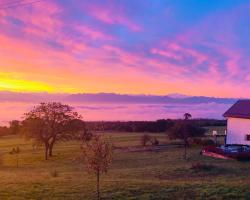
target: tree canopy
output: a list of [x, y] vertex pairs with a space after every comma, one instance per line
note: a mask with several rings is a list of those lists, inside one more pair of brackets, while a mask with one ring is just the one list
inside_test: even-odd
[[45, 160], [48, 156], [52, 156], [52, 151], [55, 143], [59, 140], [68, 139], [72, 139], [77, 132], [85, 129], [84, 123], [81, 119], [81, 116], [76, 112], [74, 112], [73, 108], [68, 105], [63, 104], [58, 102], [49, 102], [47, 103], [41, 103], [37, 106], [36, 106], [29, 112], [24, 114], [24, 119], [21, 124], [22, 128], [22, 133], [25, 137], [34, 139], [38, 143], [43, 143], [45, 148]]

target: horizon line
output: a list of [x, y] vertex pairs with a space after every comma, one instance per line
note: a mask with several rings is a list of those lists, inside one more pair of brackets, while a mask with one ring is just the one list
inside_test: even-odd
[[0, 90], [0, 94], [3, 93], [7, 93], [26, 94], [39, 94], [58, 95], [89, 95], [108, 94], [119, 95], [138, 96], [157, 96], [161, 97], [168, 96], [171, 98], [179, 98], [177, 97], [171, 97], [171, 95], [178, 95], [187, 96], [182, 98], [199, 97], [217, 98], [234, 99], [250, 99], [250, 97], [232, 97], [214, 96], [195, 95], [190, 95], [182, 93], [173, 93], [163, 94], [159, 94], [149, 93], [151, 94], [143, 93], [136, 93], [138, 94], [130, 93], [126, 93], [108, 92], [79, 92], [75, 93], [57, 92], [39, 91], [18, 91], [4, 90]]

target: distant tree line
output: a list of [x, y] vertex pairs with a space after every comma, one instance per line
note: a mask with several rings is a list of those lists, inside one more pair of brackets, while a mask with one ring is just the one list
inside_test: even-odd
[[[159, 132], [165, 132], [175, 125], [174, 124], [182, 120], [164, 119], [158, 119], [160, 120], [152, 121], [125, 121], [127, 122], [119, 121], [103, 121], [89, 122], [85, 122], [87, 129], [93, 131], [98, 131], [131, 132], [152, 132], [150, 133]], [[190, 119], [190, 123], [191, 123], [200, 127], [219, 126], [226, 126], [226, 120], [206, 119]], [[20, 122], [16, 120], [14, 120], [10, 122], [8, 126], [0, 126], [0, 136], [9, 135], [13, 135], [18, 134], [18, 133], [20, 129]]]
[[8, 126], [0, 126], [0, 136], [11, 135], [15, 135], [19, 133], [20, 129], [20, 121], [16, 120], [12, 120], [14, 121], [10, 121]]
[[[87, 129], [94, 131], [99, 131], [130, 132], [149, 132], [153, 133], [160, 132], [165, 132], [171, 128], [177, 123], [178, 123], [183, 120], [181, 119], [174, 120], [170, 119], [158, 119], [160, 120], [152, 121], [129, 121], [125, 122], [121, 121], [107, 121], [89, 122], [85, 122], [86, 124]], [[206, 119], [190, 119], [190, 124], [201, 127], [216, 126], [226, 126], [226, 120]]]

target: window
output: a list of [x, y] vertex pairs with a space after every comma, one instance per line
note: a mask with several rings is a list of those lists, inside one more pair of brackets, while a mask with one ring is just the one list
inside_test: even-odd
[[246, 135], [246, 141], [250, 141], [250, 135]]

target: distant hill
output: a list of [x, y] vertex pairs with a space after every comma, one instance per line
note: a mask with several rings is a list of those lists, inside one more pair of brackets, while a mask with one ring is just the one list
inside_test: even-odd
[[171, 95], [162, 96], [158, 95], [128, 95], [109, 93], [99, 93], [97, 94], [73, 94], [66, 97], [65, 99], [69, 101], [82, 102], [90, 102], [101, 103], [99, 102], [108, 103], [179, 103], [188, 104], [209, 103], [214, 102], [216, 103], [231, 104], [238, 100], [239, 99], [233, 98], [217, 98], [213, 97], [195, 96], [182, 96], [174, 97]]
[[62, 101], [69, 95], [63, 94], [58, 94], [40, 93], [30, 93], [14, 92], [2, 91], [4, 92], [0, 92], [0, 102], [35, 102], [52, 101]]
[[121, 103], [142, 104], [146, 104], [150, 103], [155, 104], [175, 103], [182, 104], [193, 104], [208, 103], [215, 102], [213, 103], [232, 104], [239, 99], [233, 98], [222, 98], [199, 96], [188, 96], [180, 94], [172, 94], [163, 96], [159, 95], [135, 95], [125, 94], [105, 93], [89, 94], [91, 93], [75, 94], [60, 94], [38, 93], [30, 93], [8, 92], [0, 92], [0, 102], [34, 102], [53, 101], [72, 102], [99, 103]]

